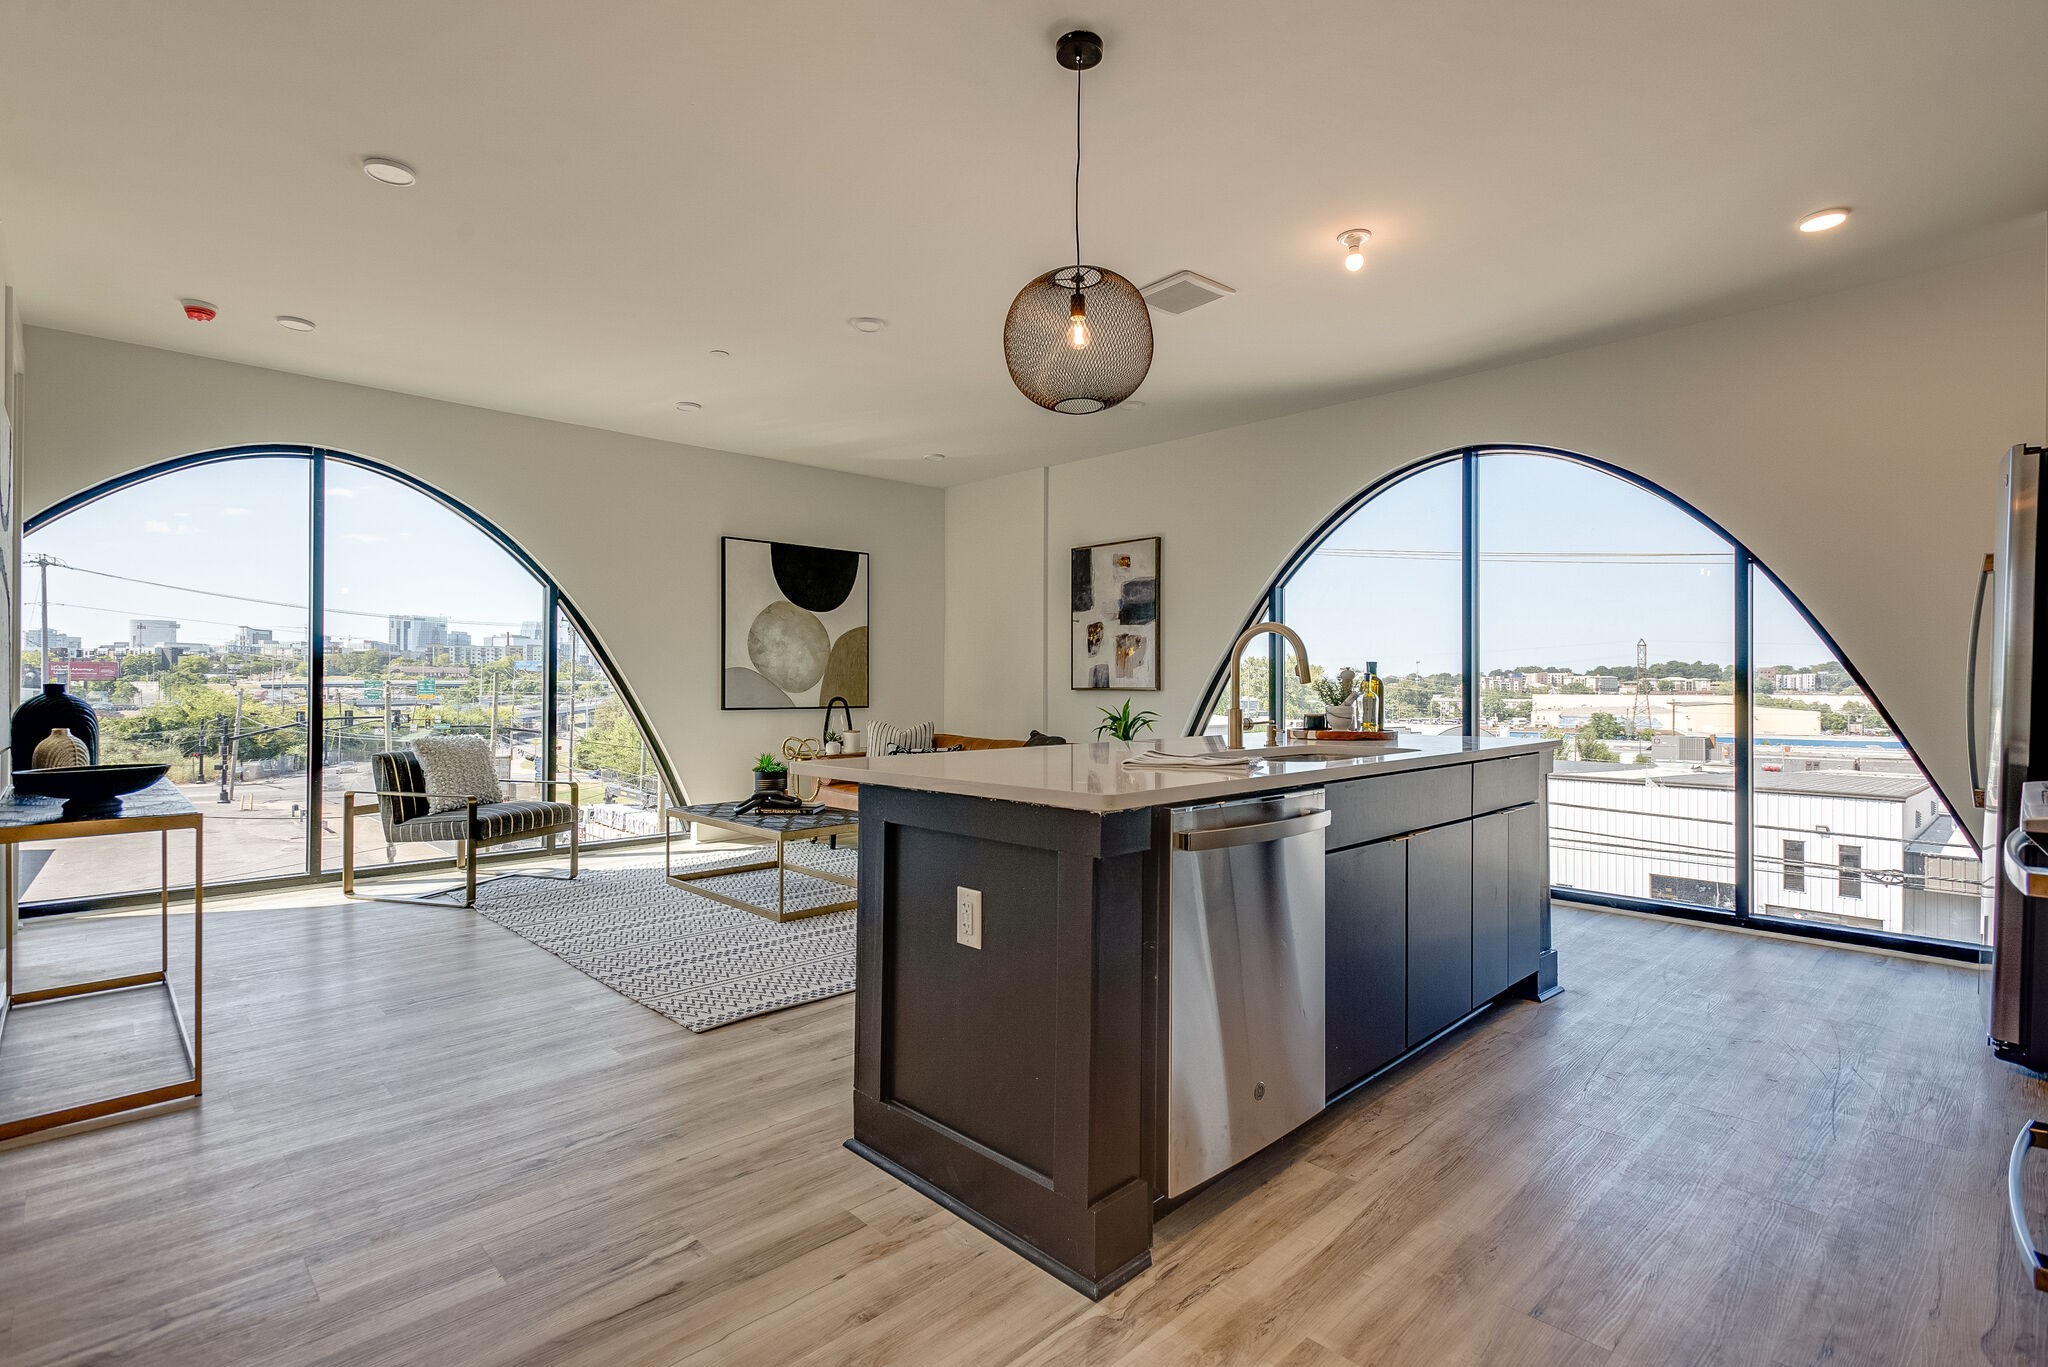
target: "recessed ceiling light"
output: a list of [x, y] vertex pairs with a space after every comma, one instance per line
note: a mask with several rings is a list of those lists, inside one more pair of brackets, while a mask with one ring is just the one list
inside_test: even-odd
[[309, 332], [315, 330], [316, 324], [312, 321], [302, 317], [287, 315], [280, 315], [275, 317], [275, 322], [286, 329], [301, 332]]
[[720, 349], [714, 349], [709, 352], [710, 357], [720, 359], [724, 359], [729, 358], [731, 354], [728, 350]]
[[675, 402], [674, 406], [678, 411], [687, 412], [695, 412], [701, 410], [703, 406], [700, 402], [684, 400]]
[[863, 316], [848, 318], [848, 325], [857, 331], [870, 334], [879, 332], [888, 326], [886, 320], [876, 317], [867, 317]]
[[945, 454], [941, 453], [934, 453], [925, 455], [924, 459], [928, 462], [936, 463], [945, 461], [947, 458]]
[[397, 187], [409, 187], [416, 183], [417, 175], [410, 166], [390, 158], [378, 156], [369, 156], [362, 159], [361, 166], [366, 175], [381, 183]]
[[1847, 220], [1851, 211], [1845, 206], [1818, 211], [1807, 215], [1800, 220], [1797, 226], [1802, 233], [1814, 233], [1823, 232], [1839, 226]]

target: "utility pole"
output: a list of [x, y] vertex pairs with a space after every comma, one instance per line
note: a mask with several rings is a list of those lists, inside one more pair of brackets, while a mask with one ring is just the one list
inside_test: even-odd
[[[28, 558], [28, 562], [37, 566], [39, 570], [40, 592], [40, 631], [41, 641], [39, 675], [40, 682], [46, 685], [54, 681], [49, 638], [50, 634], [48, 610], [48, 569], [53, 564], [63, 567], [65, 563], [45, 554], [39, 554]], [[68, 662], [62, 682], [69, 684]]]

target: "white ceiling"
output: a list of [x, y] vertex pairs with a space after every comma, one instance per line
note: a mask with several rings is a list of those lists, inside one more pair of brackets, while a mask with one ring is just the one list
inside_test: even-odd
[[[1041, 2], [350, 0], [317, 6], [260, 0], [0, 0], [0, 224], [28, 322], [626, 432], [929, 483], [948, 483], [1175, 438], [1580, 343], [1894, 274], [1998, 245], [2048, 202], [2048, 6], [2037, 0], [1441, 0], [1367, 3], [1104, 0], [1083, 11]], [[1236, 286], [1238, 295], [1181, 317], [1155, 315], [1157, 350], [1142, 409], [1071, 418], [1036, 410], [1007, 381], [999, 329], [1015, 289], [1068, 257], [1072, 87], [1049, 53], [1054, 35], [1083, 22], [1104, 34], [1109, 55], [1088, 81], [1084, 254], [1142, 283], [1186, 267]], [[417, 188], [381, 188], [356, 168], [368, 152], [412, 162]], [[1366, 273], [1346, 275], [1335, 235], [1355, 225], [1374, 230]], [[1812, 238], [1791, 230], [1803, 211], [1853, 204], [1848, 227]], [[184, 322], [185, 295], [218, 305], [217, 323]], [[317, 333], [291, 334], [270, 322], [280, 312], [317, 319]], [[889, 319], [878, 336], [851, 331], [851, 315]]]

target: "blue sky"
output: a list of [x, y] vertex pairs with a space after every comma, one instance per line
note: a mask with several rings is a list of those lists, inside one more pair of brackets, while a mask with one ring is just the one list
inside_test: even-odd
[[[182, 623], [181, 639], [219, 644], [243, 625], [270, 628], [280, 640], [304, 640], [306, 621], [306, 603], [307, 510], [310, 463], [302, 460], [249, 459], [196, 467], [120, 490], [24, 538], [24, 555], [47, 553], [85, 570], [186, 586], [174, 589], [52, 568], [49, 573], [50, 629], [80, 636], [87, 648], [126, 639], [131, 617], [169, 617]], [[401, 484], [361, 468], [328, 464], [328, 631], [339, 636], [384, 638], [389, 613], [442, 615], [477, 638], [542, 618], [544, 595], [528, 573], [466, 520]], [[39, 628], [40, 573], [24, 566], [22, 625], [30, 634]], [[249, 603], [216, 594], [274, 601]]]
[[[1481, 669], [1549, 664], [1582, 670], [1600, 664], [1633, 664], [1637, 639], [1646, 640], [1650, 658], [1733, 663], [1733, 558], [1727, 543], [1682, 508], [1626, 482], [1584, 466], [1540, 455], [1492, 455], [1480, 459]], [[1314, 662], [1332, 667], [1378, 660], [1383, 674], [1456, 672], [1460, 667], [1460, 470], [1455, 462], [1426, 469], [1391, 487], [1346, 520], [1286, 588], [1285, 618], [1303, 634]], [[1829, 653], [1767, 580], [1761, 580], [1755, 611], [1758, 664], [1816, 662]]]

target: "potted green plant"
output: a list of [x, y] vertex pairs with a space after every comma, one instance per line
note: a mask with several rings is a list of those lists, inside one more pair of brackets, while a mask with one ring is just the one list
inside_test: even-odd
[[787, 770], [782, 761], [772, 754], [764, 752], [758, 756], [753, 767], [754, 779], [755, 793], [781, 792], [786, 790]]
[[1125, 741], [1135, 740], [1141, 732], [1152, 728], [1157, 716], [1151, 711], [1133, 712], [1131, 699], [1126, 699], [1119, 709], [1098, 708], [1105, 720], [1095, 728], [1095, 735], [1099, 740], [1106, 732], [1112, 738]]

